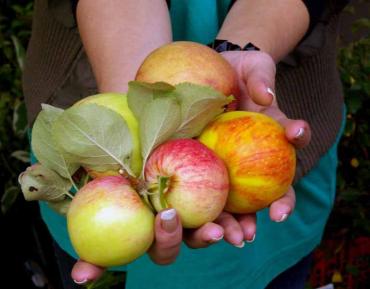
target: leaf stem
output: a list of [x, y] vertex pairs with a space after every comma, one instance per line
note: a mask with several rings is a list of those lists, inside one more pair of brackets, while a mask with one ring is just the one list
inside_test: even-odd
[[67, 192], [64, 194], [67, 195], [69, 198], [74, 199], [74, 197], [71, 193]]

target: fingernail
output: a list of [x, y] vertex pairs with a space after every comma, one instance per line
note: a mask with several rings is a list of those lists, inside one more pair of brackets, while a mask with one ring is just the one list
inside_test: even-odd
[[76, 284], [81, 285], [87, 283], [88, 279], [84, 279], [80, 281], [78, 281], [74, 279], [73, 280]]
[[256, 235], [255, 233], [252, 237], [252, 239], [248, 240], [246, 240], [246, 242], [251, 243], [255, 240]]
[[245, 242], [243, 240], [240, 244], [236, 245], [233, 245], [238, 248], [243, 248], [245, 246]]
[[267, 92], [271, 95], [273, 95], [271, 96], [275, 99], [276, 96], [274, 92], [271, 88], [267, 88]]
[[289, 215], [285, 213], [285, 214], [282, 215], [280, 219], [275, 222], [282, 222], [286, 220], [288, 216]]
[[163, 211], [160, 213], [161, 225], [162, 229], [167, 232], [170, 233], [174, 232], [176, 230], [177, 226], [176, 211], [175, 209], [170, 209]]
[[302, 138], [305, 132], [304, 128], [302, 127], [300, 128], [299, 129], [295, 136], [296, 139]]
[[217, 237], [213, 237], [210, 241], [212, 243], [218, 242], [219, 241], [223, 239], [224, 235], [223, 234]]

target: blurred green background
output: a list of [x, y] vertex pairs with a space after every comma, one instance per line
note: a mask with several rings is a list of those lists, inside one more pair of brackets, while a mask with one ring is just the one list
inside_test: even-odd
[[[343, 12], [341, 37], [339, 40], [338, 65], [343, 84], [348, 112], [346, 129], [339, 148], [340, 162], [338, 172], [338, 193], [335, 206], [327, 227], [323, 244], [317, 251], [313, 268], [314, 273], [306, 287], [313, 288], [334, 282], [336, 288], [363, 288], [369, 280], [369, 262], [370, 254], [364, 248], [369, 247], [370, 225], [369, 211], [370, 165], [369, 155], [370, 151], [370, 40], [369, 35], [370, 21], [368, 17], [369, 1], [356, 1]], [[50, 238], [39, 217], [37, 205], [33, 203], [26, 203], [21, 195], [17, 180], [18, 176], [29, 164], [26, 113], [21, 88], [21, 77], [27, 44], [30, 35], [32, 12], [32, 0], [15, 0], [13, 1], [0, 1], [0, 143], [0, 177], [2, 185], [0, 192], [1, 204], [0, 218], [2, 246], [1, 250], [3, 270], [1, 270], [3, 288], [59, 288], [59, 278], [55, 268], [54, 258]], [[104, 284], [117, 282], [112, 276], [108, 276]], [[98, 285], [90, 288], [109, 288], [109, 285]]]

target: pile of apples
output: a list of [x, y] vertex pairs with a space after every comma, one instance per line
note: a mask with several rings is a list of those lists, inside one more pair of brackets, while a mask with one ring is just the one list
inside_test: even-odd
[[[75, 104], [76, 107], [91, 103], [103, 106], [116, 112], [125, 119], [132, 137], [131, 170], [138, 173], [142, 167], [141, 177], [135, 177], [120, 168], [107, 171], [98, 171], [84, 166], [89, 176], [88, 181], [80, 188], [71, 201], [67, 210], [68, 232], [73, 245], [80, 258], [93, 264], [106, 267], [126, 264], [134, 260], [146, 252], [153, 242], [155, 213], [167, 208], [175, 208], [184, 228], [197, 228], [216, 219], [223, 210], [238, 214], [255, 212], [266, 207], [284, 194], [292, 183], [295, 171], [295, 150], [285, 137], [284, 130], [274, 119], [260, 113], [241, 111], [225, 111], [210, 121], [200, 134], [192, 138], [169, 138], [154, 147], [147, 159], [141, 159], [138, 123], [131, 111], [125, 95], [112, 93], [88, 97]], [[175, 42], [159, 48], [151, 53], [144, 61], [138, 71], [135, 80], [145, 83], [155, 83], [162, 82], [172, 85], [187, 82], [198, 85], [209, 86], [226, 96], [234, 95], [237, 102], [238, 90], [237, 77], [232, 67], [223, 57], [206, 46], [190, 42]], [[34, 176], [43, 174], [31, 172], [35, 169], [31, 167], [20, 175], [19, 179], [26, 197], [30, 200], [30, 183], [35, 187]], [[229, 104], [229, 108], [235, 106], [235, 102]]]

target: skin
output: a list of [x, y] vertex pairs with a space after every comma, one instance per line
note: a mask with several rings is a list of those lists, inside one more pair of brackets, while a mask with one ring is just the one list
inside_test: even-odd
[[[250, 41], [260, 48], [262, 52], [226, 52], [222, 54], [237, 71], [242, 100], [239, 109], [258, 111], [270, 115], [283, 125], [287, 139], [297, 148], [305, 147], [310, 141], [310, 130], [308, 124], [301, 120], [290, 120], [279, 110], [274, 94], [275, 64], [292, 50], [302, 38], [308, 28], [309, 18], [307, 10], [300, 0], [275, 1], [271, 0], [238, 0], [229, 13], [217, 37], [221, 39], [225, 39], [242, 46]], [[127, 81], [134, 79], [136, 72], [144, 58], [153, 50], [172, 41], [169, 15], [167, 6], [164, 0], [126, 0], [96, 1], [80, 0], [77, 9], [77, 20], [83, 43], [91, 63], [101, 92], [127, 92]], [[155, 241], [148, 253], [153, 261], [159, 264], [169, 264], [175, 260], [183, 240], [192, 248], [206, 247], [223, 237], [228, 242], [239, 247], [244, 246], [244, 240], [252, 241], [256, 232], [256, 214], [248, 214], [236, 217], [224, 211], [213, 223], [208, 223], [197, 229], [183, 231], [177, 214], [171, 220], [161, 220], [162, 213], [158, 214], [155, 221]], [[294, 191], [291, 187], [283, 197], [270, 205], [270, 216], [273, 221], [282, 220], [293, 211], [295, 203]], [[105, 269], [78, 260], [72, 271], [72, 278], [78, 282], [82, 283], [99, 278]], [[148, 15], [155, 15], [158, 17], [145, 17]]]

